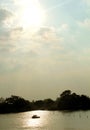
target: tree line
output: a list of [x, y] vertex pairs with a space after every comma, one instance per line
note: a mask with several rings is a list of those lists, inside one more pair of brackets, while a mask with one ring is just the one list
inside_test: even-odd
[[34, 110], [53, 110], [66, 111], [70, 111], [85, 110], [90, 110], [90, 97], [89, 97], [85, 95], [79, 95], [75, 93], [72, 93], [71, 90], [66, 90], [62, 92], [59, 97], [54, 100], [50, 99], [50, 98], [42, 100], [31, 101], [30, 103], [30, 101], [18, 96], [13, 95], [10, 97], [5, 99], [1, 98], [0, 99], [0, 113], [11, 113], [22, 112]]

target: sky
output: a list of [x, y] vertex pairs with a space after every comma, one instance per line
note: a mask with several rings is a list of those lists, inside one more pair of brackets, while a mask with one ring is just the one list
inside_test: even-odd
[[90, 96], [90, 1], [88, 0], [22, 0], [0, 0], [0, 97], [8, 97], [11, 95], [17, 95], [25, 98], [30, 100], [34, 100], [50, 98], [55, 99], [65, 90], [69, 89], [73, 92], [80, 94], [84, 94]]

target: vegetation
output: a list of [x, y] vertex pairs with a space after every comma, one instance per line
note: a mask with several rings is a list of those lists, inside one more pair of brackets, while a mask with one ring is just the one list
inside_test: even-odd
[[71, 90], [65, 90], [65, 91], [60, 94], [60, 95], [55, 101], [51, 99], [40, 100], [29, 102], [31, 101], [25, 100], [25, 99], [18, 96], [11, 95], [13, 96], [10, 97], [5, 99], [1, 98], [0, 99], [0, 113], [12, 113], [21, 112], [33, 110], [56, 110], [65, 111], [63, 110], [69, 111], [84, 110], [90, 110], [90, 98], [88, 96], [84, 95], [77, 95], [76, 93], [72, 93]]
[[29, 101], [22, 98], [18, 96], [14, 96], [12, 95], [11, 97], [7, 98], [6, 99], [1, 101], [0, 104], [0, 113], [5, 113], [18, 112], [23, 112], [24, 111], [31, 110], [31, 104], [30, 106], [31, 103]]
[[71, 93], [71, 91], [69, 90], [67, 90], [63, 92], [57, 100], [58, 102], [58, 106], [56, 107], [60, 110], [68, 110], [72, 111], [79, 110], [90, 110], [90, 98], [84, 95], [78, 95], [75, 93]]

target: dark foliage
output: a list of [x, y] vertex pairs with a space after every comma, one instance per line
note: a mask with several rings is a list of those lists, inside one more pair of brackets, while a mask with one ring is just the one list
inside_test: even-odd
[[65, 91], [61, 93], [59, 97], [54, 101], [51, 99], [40, 100], [29, 102], [31, 101], [25, 100], [25, 99], [18, 96], [11, 95], [13, 96], [10, 97], [5, 99], [1, 98], [0, 99], [0, 113], [9, 113], [13, 112], [11, 113], [21, 112], [33, 110], [60, 110], [65, 111], [63, 110], [69, 111], [84, 110], [90, 110], [90, 98], [84, 95], [77, 95], [76, 93], [72, 93], [71, 90], [65, 90]]
[[29, 101], [22, 98], [21, 97], [12, 95], [11, 97], [7, 98], [1, 103], [0, 104], [0, 113], [5, 113], [18, 112], [26, 111], [31, 109], [30, 104], [30, 102]]
[[84, 95], [78, 95], [75, 93], [71, 93], [71, 91], [69, 90], [67, 90], [63, 92], [58, 99], [58, 106], [57, 106], [59, 110], [72, 110], [70, 111], [79, 110], [90, 110], [90, 98]]

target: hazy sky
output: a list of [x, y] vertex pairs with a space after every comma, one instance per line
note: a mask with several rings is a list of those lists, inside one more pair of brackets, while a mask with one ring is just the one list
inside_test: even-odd
[[55, 99], [60, 93], [66, 89], [70, 89], [77, 93], [90, 95], [90, 0], [0, 0], [0, 96], [7, 97], [13, 94], [32, 100], [33, 99], [40, 99], [51, 98]]

